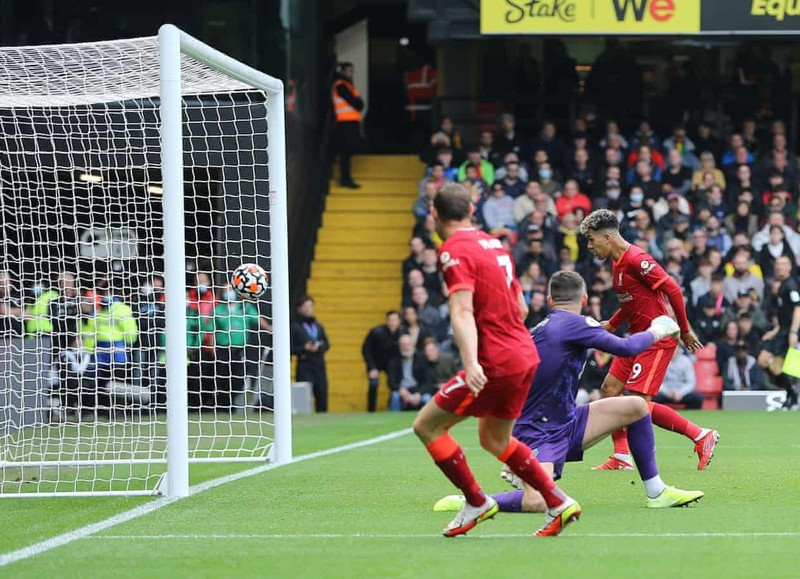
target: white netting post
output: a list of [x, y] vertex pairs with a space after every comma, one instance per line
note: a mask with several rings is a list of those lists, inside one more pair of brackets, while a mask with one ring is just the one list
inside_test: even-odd
[[272, 252], [271, 267], [274, 284], [273, 294], [274, 320], [274, 382], [275, 404], [275, 449], [274, 460], [278, 463], [285, 463], [292, 460], [291, 373], [288, 255], [286, 158], [286, 141], [284, 123], [284, 100], [282, 93], [271, 96], [268, 102], [268, 154], [270, 161], [270, 169], [272, 217]]
[[[285, 148], [282, 83], [218, 52], [173, 27], [164, 26], [157, 37], [70, 45], [0, 48], [0, 229], [4, 231], [0, 278], [0, 497], [187, 494], [190, 463], [292, 460]], [[268, 270], [269, 292], [257, 302], [243, 302], [230, 293], [230, 272], [241, 263], [256, 263]]]
[[164, 229], [164, 261], [166, 300], [165, 308], [166, 334], [167, 420], [167, 495], [181, 497], [189, 494], [189, 460], [186, 343], [186, 329], [187, 325], [185, 299], [186, 293], [185, 262], [183, 150], [181, 76], [180, 31], [172, 26], [162, 26], [159, 32], [160, 82], [161, 99], [160, 103], [162, 150], [163, 208], [164, 222], [170, 225]]

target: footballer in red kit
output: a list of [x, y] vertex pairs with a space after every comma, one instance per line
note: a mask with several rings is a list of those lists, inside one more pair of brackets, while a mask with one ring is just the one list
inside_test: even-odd
[[[626, 241], [619, 232], [619, 223], [613, 211], [602, 209], [590, 213], [580, 225], [580, 232], [587, 237], [589, 249], [599, 258], [613, 260], [613, 285], [621, 307], [604, 325], [608, 331], [614, 332], [627, 320], [633, 333], [645, 330], [656, 317], [669, 314], [668, 300], [680, 329], [680, 340], [691, 354], [704, 347], [689, 325], [682, 289], [649, 254]], [[668, 406], [652, 402], [651, 398], [659, 391], [677, 344], [674, 340], [665, 340], [635, 357], [615, 358], [601, 388], [601, 396], [606, 397], [617, 396], [626, 391], [643, 396], [648, 402], [654, 424], [693, 439], [698, 459], [698, 470], [704, 470], [711, 460], [719, 435], [715, 430], [699, 427]], [[633, 470], [625, 431], [621, 430], [613, 434], [614, 454], [595, 470]]]
[[526, 483], [541, 493], [547, 507], [544, 525], [534, 534], [538, 536], [555, 536], [581, 515], [580, 505], [555, 485], [551, 476], [541, 465], [532, 450], [512, 436], [514, 421], [520, 414], [539, 362], [536, 348], [524, 325], [527, 308], [514, 274], [513, 262], [499, 241], [473, 228], [471, 220], [475, 210], [469, 191], [461, 185], [449, 182], [436, 194], [431, 212], [437, 224], [437, 231], [445, 241], [440, 248], [439, 261], [448, 290], [451, 326], [465, 368], [443, 386], [419, 412], [414, 422], [414, 431], [440, 470], [464, 495], [465, 501], [457, 515], [444, 529], [444, 535], [450, 537], [465, 534], [478, 524], [495, 516], [499, 510], [497, 501], [485, 493], [474, 477], [460, 445], [451, 434], [451, 428], [470, 416], [478, 417], [479, 443]]
[[[664, 315], [671, 315], [662, 290], [668, 281], [675, 285], [682, 305], [682, 293], [680, 289], [653, 257], [634, 245], [629, 245], [620, 258], [613, 262], [613, 286], [621, 307], [609, 321], [609, 326], [615, 329], [621, 326], [624, 321], [628, 321], [631, 333], [636, 333], [647, 329], [655, 318]], [[678, 342], [671, 338], [658, 342], [644, 352], [635, 357], [618, 357], [613, 360], [610, 370], [611, 374], [626, 385], [626, 389], [654, 397], [658, 392]], [[685, 307], [674, 309], [682, 333], [689, 331]]]
[[509, 418], [518, 418], [539, 361], [536, 348], [521, 319], [519, 298], [521, 291], [515, 275], [512, 261], [499, 240], [471, 227], [458, 230], [444, 242], [439, 251], [440, 266], [450, 294], [464, 289], [471, 292], [478, 338], [478, 361], [489, 381], [479, 397], [473, 396], [465, 386], [464, 373], [459, 373], [436, 394], [438, 405], [459, 414], [482, 416], [491, 408], [494, 415]]

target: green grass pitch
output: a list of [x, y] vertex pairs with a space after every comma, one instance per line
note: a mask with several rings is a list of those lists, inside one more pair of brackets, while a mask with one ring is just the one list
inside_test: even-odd
[[[541, 524], [541, 515], [501, 514], [460, 538], [447, 539], [439, 535], [452, 514], [431, 511], [436, 498], [454, 491], [412, 435], [304, 461], [217, 487], [99, 533], [0, 568], [0, 577], [155, 577], [368, 578], [589, 577], [673, 578], [800, 577], [800, 417], [797, 413], [693, 412], [691, 419], [722, 432], [717, 453], [708, 471], [698, 472], [690, 441], [657, 428], [658, 460], [666, 483], [707, 492], [704, 500], [686, 509], [647, 510], [637, 473], [589, 471], [612, 451], [608, 440], [587, 452], [586, 462], [567, 465], [562, 487], [581, 502], [585, 515], [560, 537], [536, 539], [529, 534]], [[120, 513], [152, 500], [145, 498], [10, 499], [0, 501], [0, 554], [8, 553]], [[295, 456], [365, 440], [408, 427], [414, 417], [409, 412], [365, 415], [298, 416], [295, 423]], [[489, 492], [508, 490], [499, 477], [499, 464], [478, 447], [474, 420], [453, 430], [479, 479]], [[251, 467], [252, 465], [192, 465], [192, 484]]]

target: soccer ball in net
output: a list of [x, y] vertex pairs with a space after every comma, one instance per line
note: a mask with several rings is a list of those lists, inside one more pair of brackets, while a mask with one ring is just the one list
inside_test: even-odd
[[231, 280], [231, 285], [240, 297], [247, 299], [254, 300], [260, 298], [267, 290], [268, 276], [264, 269], [257, 264], [249, 263], [241, 265], [234, 270]]

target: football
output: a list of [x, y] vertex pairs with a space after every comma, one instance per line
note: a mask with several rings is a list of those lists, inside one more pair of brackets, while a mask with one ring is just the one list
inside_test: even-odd
[[268, 286], [268, 276], [264, 269], [257, 264], [247, 263], [239, 266], [234, 270], [231, 279], [231, 285], [240, 297], [251, 300], [257, 299], [264, 295]]

